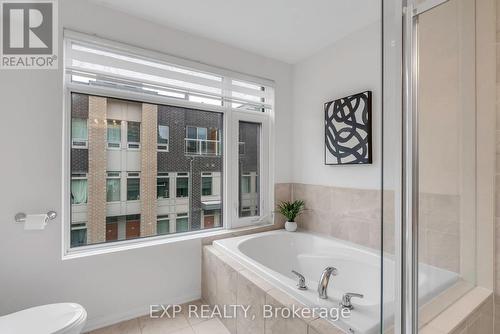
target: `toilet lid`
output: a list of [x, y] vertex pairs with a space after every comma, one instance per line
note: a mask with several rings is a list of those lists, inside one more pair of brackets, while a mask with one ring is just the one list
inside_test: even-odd
[[86, 312], [84, 308], [78, 304], [72, 303], [58, 303], [54, 304], [44, 305], [27, 309], [0, 317], [0, 333], [5, 334], [30, 334], [34, 333], [41, 334], [52, 334], [59, 333], [64, 330], [72, 327], [80, 323], [86, 319]]

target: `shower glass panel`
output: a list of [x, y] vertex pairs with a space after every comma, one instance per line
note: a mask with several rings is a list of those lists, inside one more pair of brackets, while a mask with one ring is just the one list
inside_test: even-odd
[[475, 158], [476, 118], [475, 113], [474, 2], [465, 0], [450, 0], [416, 16], [416, 56], [418, 61], [416, 91], [415, 97], [418, 127], [418, 258], [419, 324], [423, 325], [437, 314], [428, 311], [440, 304], [443, 309], [475, 284], [475, 197], [476, 181]]

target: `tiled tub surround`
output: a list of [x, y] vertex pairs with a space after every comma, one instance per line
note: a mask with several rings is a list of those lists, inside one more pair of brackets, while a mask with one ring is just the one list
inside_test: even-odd
[[[353, 330], [357, 333], [370, 334], [378, 333], [380, 317], [380, 255], [370, 249], [336, 239], [322, 237], [311, 233], [303, 232], [290, 233], [282, 230], [255, 234], [217, 241], [214, 245], [204, 249], [202, 276], [202, 291], [204, 299], [209, 303], [215, 305], [231, 305], [235, 295], [238, 300], [239, 286], [232, 283], [239, 280], [238, 275], [242, 273], [246, 277], [256, 277], [256, 284], [265, 292], [269, 289], [278, 290], [296, 305], [306, 305], [312, 308], [317, 307], [336, 308], [344, 292], [354, 292], [363, 294], [365, 298], [354, 301], [355, 309], [349, 319], [340, 319], [334, 323], [321, 319], [333, 329], [339, 331], [336, 327]], [[448, 271], [422, 264], [425, 285], [419, 286], [421, 302], [427, 301], [457, 281], [457, 275]], [[338, 270], [338, 276], [332, 277], [328, 290], [328, 300], [319, 299], [316, 290], [320, 274], [328, 266], [335, 266]], [[297, 270], [304, 275], [309, 289], [305, 291], [296, 290], [297, 278], [290, 273], [292, 269]], [[391, 322], [391, 310], [392, 296], [386, 295], [386, 322]], [[392, 271], [394, 264], [390, 259], [386, 259], [384, 265], [387, 271]], [[234, 325], [235, 320], [224, 320], [229, 329], [238, 327]], [[386, 286], [390, 286], [393, 275], [387, 275]], [[305, 319], [306, 323], [315, 319]], [[257, 304], [259, 311], [262, 304]], [[286, 305], [291, 303], [281, 302]]]
[[203, 247], [202, 272], [202, 297], [205, 303], [221, 307], [225, 305], [246, 305], [251, 306], [251, 314], [256, 316], [254, 320], [239, 315], [232, 319], [220, 319], [231, 334], [343, 334], [345, 333], [325, 320], [315, 316], [304, 318], [264, 318], [262, 313], [263, 305], [271, 305], [275, 307], [305, 307], [301, 303], [293, 299], [289, 295], [274, 287], [238, 262], [209, 245]]
[[[380, 249], [381, 233], [381, 190], [345, 188], [297, 183], [292, 183], [291, 188], [291, 196], [293, 200], [300, 199], [305, 201], [307, 210], [297, 219], [299, 228], [348, 241], [374, 249]], [[419, 258], [421, 262], [455, 272], [460, 272], [460, 237], [459, 233], [460, 221], [459, 212], [460, 200], [459, 196], [453, 195], [422, 193], [420, 197], [420, 220], [419, 237], [420, 251]], [[394, 228], [394, 194], [390, 191], [384, 191], [384, 251], [393, 252]]]

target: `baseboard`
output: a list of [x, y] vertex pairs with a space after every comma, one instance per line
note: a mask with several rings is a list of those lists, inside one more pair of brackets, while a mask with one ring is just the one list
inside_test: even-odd
[[[149, 314], [150, 303], [139, 307], [122, 312], [107, 315], [103, 317], [91, 318], [87, 319], [87, 322], [84, 328], [83, 333], [91, 331], [104, 327], [128, 320], [143, 316]], [[164, 305], [175, 304], [183, 304], [192, 301], [201, 299], [201, 289], [190, 294], [185, 295], [171, 298], [167, 301], [160, 303]]]

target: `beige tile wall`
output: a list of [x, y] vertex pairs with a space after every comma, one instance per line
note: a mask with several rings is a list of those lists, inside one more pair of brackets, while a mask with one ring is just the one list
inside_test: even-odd
[[493, 323], [494, 301], [490, 290], [479, 288], [475, 288], [443, 312], [418, 332], [422, 334], [494, 334]]
[[211, 305], [233, 305], [238, 304], [251, 306], [249, 313], [253, 319], [243, 317], [241, 312], [233, 319], [220, 319], [232, 334], [341, 334], [345, 333], [328, 322], [316, 316], [301, 318], [264, 318], [262, 311], [264, 305], [270, 305], [281, 308], [286, 307], [290, 308], [294, 305], [299, 308], [304, 306], [285, 293], [270, 284], [231, 258], [221, 253], [212, 246], [204, 246], [202, 257], [202, 295], [203, 301]]
[[[293, 199], [303, 199], [306, 203], [306, 211], [297, 220], [299, 225], [302, 229], [345, 240], [375, 249], [380, 249], [381, 235], [381, 190], [343, 188], [295, 183], [291, 185]], [[420, 260], [426, 263], [457, 272], [460, 268], [459, 202], [459, 196], [421, 193], [420, 228]], [[384, 194], [384, 251], [394, 252], [394, 193], [387, 190]]]

